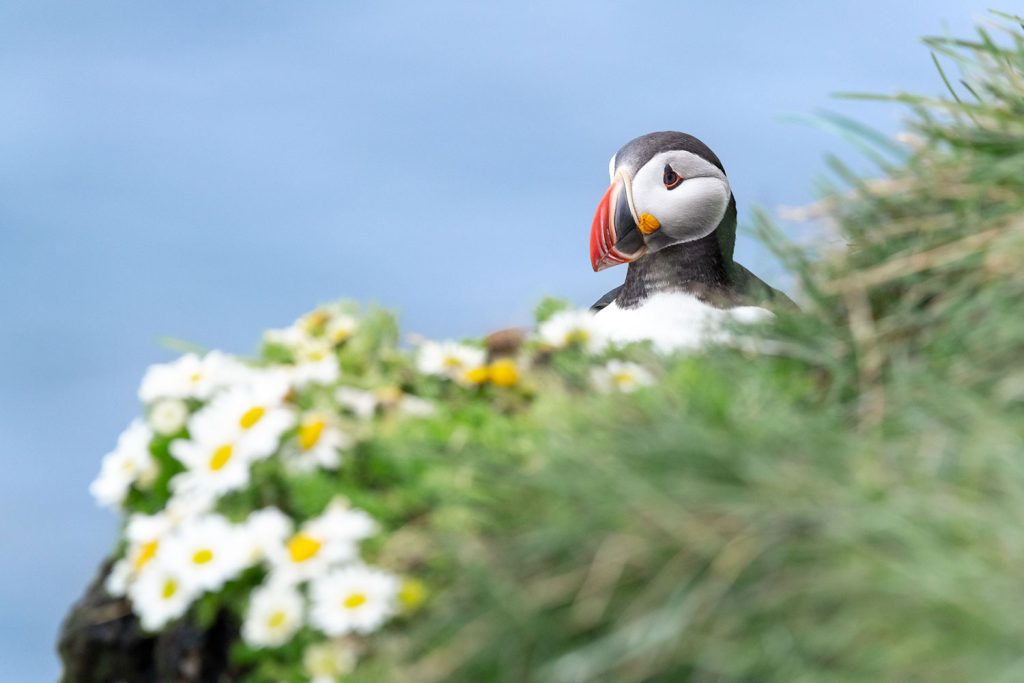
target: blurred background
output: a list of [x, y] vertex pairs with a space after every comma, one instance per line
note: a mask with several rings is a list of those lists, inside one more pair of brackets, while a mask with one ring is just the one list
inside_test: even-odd
[[[545, 294], [565, 297], [584, 307], [623, 279], [621, 268], [593, 275], [586, 255], [590, 219], [607, 182], [607, 159], [628, 139], [651, 130], [678, 129], [698, 135], [723, 158], [744, 219], [755, 204], [768, 208], [810, 202], [826, 151], [853, 160], [857, 155], [825, 128], [794, 122], [792, 114], [841, 111], [892, 135], [901, 127], [896, 107], [830, 99], [834, 91], [941, 91], [940, 83], [919, 35], [966, 32], [987, 4], [966, 0], [834, 0], [828, 3], [569, 2], [430, 2], [63, 2], [8, 0], [0, 5], [0, 433], [5, 473], [0, 479], [0, 600], [8, 619], [0, 650], [4, 681], [53, 681], [59, 667], [52, 646], [61, 617], [113, 543], [115, 517], [96, 509], [86, 490], [103, 455], [137, 410], [135, 390], [144, 367], [174, 355], [157, 342], [163, 334], [236, 352], [253, 351], [263, 328], [284, 325], [317, 303], [342, 297], [376, 301], [401, 312], [405, 330], [435, 337], [467, 336], [530, 320], [530, 310]], [[777, 285], [786, 278], [750, 238], [740, 237], [738, 259]]]

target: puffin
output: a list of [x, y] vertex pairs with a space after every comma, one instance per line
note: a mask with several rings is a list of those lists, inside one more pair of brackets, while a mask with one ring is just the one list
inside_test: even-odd
[[590, 259], [594, 272], [628, 263], [625, 282], [604, 295], [591, 307], [596, 328], [608, 339], [618, 342], [650, 340], [660, 350], [668, 351], [701, 346], [710, 339], [722, 339], [729, 322], [754, 323], [773, 316], [772, 309], [796, 306], [784, 293], [772, 287], [733, 259], [737, 222], [736, 203], [722, 162], [706, 144], [690, 134], [666, 130], [637, 137], [618, 150], [608, 163], [611, 184], [599, 202], [590, 232]]

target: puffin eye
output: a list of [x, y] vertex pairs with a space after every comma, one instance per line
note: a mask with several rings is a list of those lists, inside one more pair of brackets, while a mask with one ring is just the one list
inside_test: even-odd
[[664, 168], [663, 177], [663, 182], [667, 190], [672, 190], [683, 182], [683, 178], [676, 173], [671, 167], [670, 165], [666, 164]]

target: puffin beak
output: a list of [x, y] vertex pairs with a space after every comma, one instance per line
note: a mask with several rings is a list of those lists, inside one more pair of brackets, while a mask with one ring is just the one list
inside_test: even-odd
[[594, 272], [635, 260], [647, 252], [643, 236], [638, 227], [631, 204], [630, 192], [631, 184], [625, 173], [620, 171], [613, 182], [600, 201], [592, 225], [590, 237], [590, 258]]

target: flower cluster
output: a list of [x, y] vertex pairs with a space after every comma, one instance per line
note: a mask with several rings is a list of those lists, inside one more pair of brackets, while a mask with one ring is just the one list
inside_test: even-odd
[[[241, 624], [240, 637], [251, 652], [275, 652], [292, 643], [302, 643], [300, 666], [308, 679], [326, 683], [354, 669], [366, 637], [423, 599], [424, 583], [402, 574], [405, 567], [384, 568], [364, 542], [396, 532], [351, 503], [353, 476], [346, 473], [349, 462], [376, 435], [376, 421], [431, 418], [450, 405], [501, 396], [529, 398], [527, 387], [555, 353], [581, 358], [593, 390], [629, 392], [654, 381], [651, 372], [635, 362], [606, 355], [609, 347], [585, 312], [559, 310], [540, 325], [535, 335], [499, 352], [476, 343], [417, 340], [411, 353], [400, 350], [387, 317], [361, 318], [343, 304], [321, 307], [287, 327], [264, 333], [262, 358], [250, 362], [221, 352], [193, 353], [148, 369], [138, 390], [144, 416], [132, 422], [106, 457], [90, 490], [100, 504], [125, 512], [121, 549], [105, 583], [111, 595], [126, 597], [144, 629], [157, 632], [204, 606], [234, 611]], [[321, 482], [319, 504], [306, 492], [310, 481]]]
[[[375, 520], [337, 495], [318, 515], [302, 519], [274, 505], [258, 505], [227, 515], [232, 496], [249, 496], [290, 477], [337, 471], [356, 442], [356, 422], [372, 418], [381, 402], [371, 391], [341, 384], [339, 350], [359, 328], [358, 319], [343, 309], [330, 307], [308, 314], [287, 329], [268, 332], [263, 342], [278, 353], [277, 362], [248, 363], [224, 353], [186, 354], [173, 362], [149, 367], [138, 390], [145, 417], [132, 422], [118, 440], [116, 449], [106, 456], [91, 491], [100, 504], [126, 511], [122, 553], [107, 577], [106, 588], [113, 595], [127, 597], [143, 628], [157, 632], [184, 615], [205, 596], [222, 596], [230, 586], [244, 586], [241, 637], [253, 649], [279, 648], [303, 630], [323, 636], [312, 640], [310, 659], [322, 663], [339, 637], [372, 633], [397, 612], [401, 580], [393, 573], [366, 563], [359, 545], [378, 531]], [[429, 415], [431, 404], [411, 396], [403, 399], [408, 415]]]

